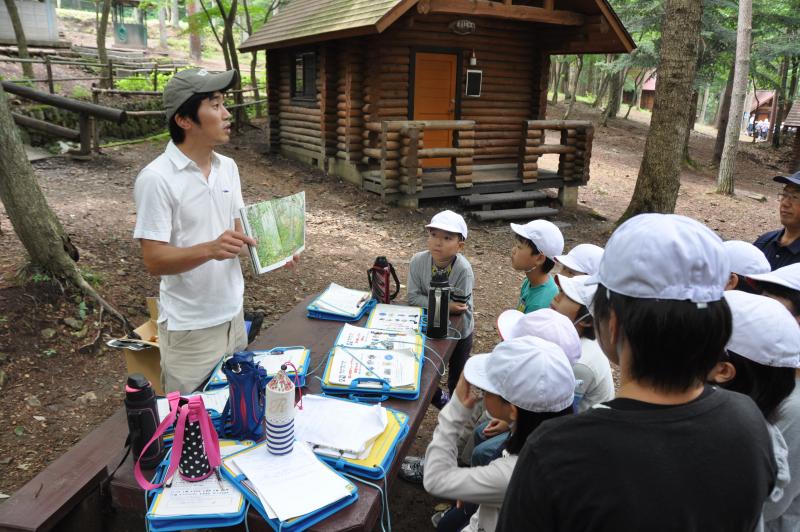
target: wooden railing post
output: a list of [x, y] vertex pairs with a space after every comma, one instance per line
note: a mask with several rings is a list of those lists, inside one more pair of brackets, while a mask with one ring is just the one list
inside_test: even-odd
[[523, 124], [523, 130], [522, 134], [523, 138], [520, 149], [520, 155], [518, 175], [524, 183], [534, 183], [538, 178], [538, 159], [540, 155], [536, 152], [542, 144], [544, 139], [544, 129], [537, 129], [533, 121], [525, 121]]
[[[91, 117], [90, 121], [91, 125], [92, 143], [93, 147], [95, 151], [99, 152], [99, 126], [98, 122], [95, 117]], [[97, 105], [99, 104], [99, 92], [92, 90], [92, 102]], [[94, 82], [92, 85], [92, 89], [96, 88]]]
[[91, 132], [90, 117], [88, 113], [79, 113], [80, 150], [76, 155], [87, 156], [91, 154], [91, 145], [92, 137]]
[[387, 184], [387, 168], [388, 160], [387, 162], [388, 123], [384, 121], [381, 123], [380, 144], [381, 155], [380, 158], [381, 171], [380, 175], [381, 183], [381, 198], [385, 200]]
[[461, 152], [466, 151], [466, 153], [453, 159], [452, 170], [456, 188], [467, 188], [473, 186], [474, 150], [475, 134], [474, 125], [468, 129], [458, 130], [454, 131], [454, 148]]
[[114, 80], [113, 61], [112, 59], [108, 59], [108, 88], [113, 90], [114, 86]]
[[402, 171], [404, 171], [408, 181], [408, 194], [416, 194], [417, 190], [417, 181], [419, 166], [418, 154], [420, 138], [420, 129], [416, 127], [412, 127], [407, 130], [408, 147], [403, 149], [407, 154], [401, 160]]
[[48, 88], [50, 94], [54, 94], [54, 83], [53, 78], [52, 67], [49, 56], [45, 56], [44, 60], [46, 69]]

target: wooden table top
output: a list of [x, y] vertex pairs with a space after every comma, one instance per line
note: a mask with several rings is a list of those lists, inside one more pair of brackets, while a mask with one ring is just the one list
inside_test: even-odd
[[[318, 367], [314, 374], [308, 376], [303, 393], [321, 393], [320, 382], [315, 376], [321, 377], [325, 365], [321, 363], [327, 356], [343, 324], [339, 322], [310, 319], [306, 317], [306, 307], [315, 295], [304, 299], [268, 329], [262, 332], [248, 348], [255, 349], [267, 349], [278, 346], [303, 345], [311, 350], [311, 370]], [[413, 401], [394, 399], [384, 402], [383, 405], [409, 414], [409, 433], [400, 445], [397, 453], [387, 473], [386, 480], [390, 487], [421, 423], [439, 381], [439, 375], [430, 360], [426, 360], [423, 367], [419, 398]], [[363, 483], [357, 483], [359, 497], [356, 502], [314, 526], [309, 530], [318, 531], [371, 531], [378, 521], [381, 511], [381, 500], [377, 490]], [[143, 494], [133, 475], [133, 463], [130, 457], [118, 471], [111, 482], [112, 501], [115, 507], [145, 512]], [[451, 340], [437, 340], [427, 339], [426, 345], [431, 347], [447, 362], [457, 342]], [[272, 530], [255, 511], [251, 510], [248, 520], [249, 528], [252, 532]], [[426, 355], [436, 363], [440, 371], [442, 362], [435, 356], [431, 356], [426, 349]], [[363, 325], [366, 318], [353, 325]]]

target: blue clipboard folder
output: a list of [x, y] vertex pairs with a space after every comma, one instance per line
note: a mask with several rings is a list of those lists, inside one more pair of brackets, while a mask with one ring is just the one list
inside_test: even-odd
[[[148, 510], [145, 516], [149, 529], [155, 532], [162, 532], [233, 526], [239, 524], [245, 519], [247, 508], [246, 499], [234, 483], [226, 479], [219, 480], [214, 474], [200, 482], [183, 482], [176, 471], [171, 487], [162, 487], [148, 492]], [[239, 451], [254, 444], [249, 441], [220, 440], [221, 453]], [[167, 471], [170, 457], [171, 449], [158, 467], [154, 478], [155, 482], [162, 482]], [[220, 501], [219, 494], [213, 493], [221, 487], [227, 491], [227, 502], [214, 509], [214, 503]], [[171, 497], [184, 498], [177, 507], [173, 504], [177, 501]], [[199, 490], [199, 495], [191, 490]], [[186, 508], [186, 513], [181, 512]]]
[[377, 302], [371, 298], [371, 292], [354, 290], [343, 287], [335, 283], [331, 283], [328, 287], [315, 298], [307, 307], [307, 318], [335, 321], [352, 322], [358, 321], [368, 312], [374, 308]]
[[345, 396], [354, 401], [379, 402], [394, 398], [412, 400], [419, 398], [421, 378], [424, 360], [425, 337], [418, 333], [387, 331], [357, 327], [345, 324], [340, 332], [328, 357], [321, 384], [323, 392], [330, 395]]
[[[235, 465], [232, 460], [238, 455], [244, 453], [255, 452], [268, 453], [265, 442], [231, 455], [223, 459], [222, 474], [238, 487], [252, 507], [256, 509], [274, 531], [291, 532], [304, 530], [332, 515], [344, 508], [356, 502], [358, 495], [357, 487], [351, 482], [348, 487], [350, 491], [349, 495], [314, 512], [284, 521], [269, 516], [253, 486], [249, 482], [247, 478]], [[338, 474], [334, 469], [330, 468], [334, 473]], [[295, 441], [295, 445], [302, 444]]]
[[387, 415], [388, 423], [385, 431], [375, 441], [366, 457], [362, 458], [347, 458], [341, 452], [339, 456], [333, 456], [316, 445], [313, 448], [318, 457], [339, 471], [356, 475], [361, 477], [378, 480], [384, 478], [388, 469], [395, 457], [400, 443], [404, 440], [409, 431], [408, 415], [402, 412], [387, 408]]
[[[267, 381], [271, 380], [277, 373], [280, 365], [290, 359], [298, 369], [297, 377], [300, 387], [305, 386], [307, 373], [309, 372], [311, 351], [303, 346], [289, 346], [287, 347], [277, 347], [267, 350], [253, 350], [254, 361], [260, 363], [267, 371]], [[228, 385], [227, 377], [222, 370], [222, 360], [215, 369], [205, 388], [207, 390], [217, 389]], [[295, 373], [290, 365], [287, 369], [287, 375], [294, 381]]]

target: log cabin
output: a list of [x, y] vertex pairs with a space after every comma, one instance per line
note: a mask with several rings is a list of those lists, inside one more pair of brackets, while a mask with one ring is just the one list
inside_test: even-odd
[[[240, 46], [243, 52], [266, 50], [269, 118], [268, 141], [271, 152], [309, 163], [401, 205], [416, 206], [420, 199], [557, 188], [565, 202], [577, 197], [577, 187], [588, 182], [593, 131], [592, 122], [545, 120], [550, 56], [559, 54], [628, 53], [636, 47], [633, 40], [606, 0], [292, 0]], [[552, 154], [558, 160], [540, 167], [540, 158]]]

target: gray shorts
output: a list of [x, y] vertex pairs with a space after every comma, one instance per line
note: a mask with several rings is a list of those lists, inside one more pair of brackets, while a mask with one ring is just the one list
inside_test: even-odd
[[167, 320], [158, 324], [162, 374], [161, 381], [165, 393], [177, 390], [184, 394], [196, 391], [203, 386], [220, 360], [232, 353], [246, 349], [247, 338], [242, 311], [230, 321], [209, 328], [193, 330], [169, 331]]

